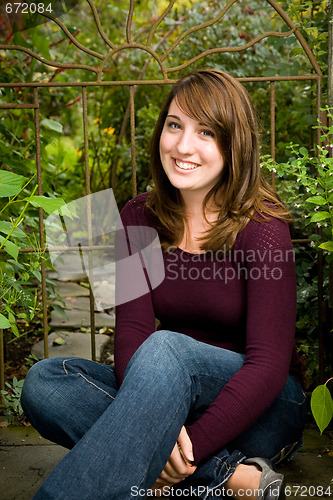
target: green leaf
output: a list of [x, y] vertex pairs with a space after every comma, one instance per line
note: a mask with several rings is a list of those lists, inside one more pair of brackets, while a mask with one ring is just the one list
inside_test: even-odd
[[57, 345], [61, 346], [59, 345], [66, 345], [66, 340], [60, 337], [58, 337], [53, 341], [53, 345], [57, 346]]
[[18, 175], [8, 171], [0, 170], [0, 197], [7, 197], [14, 196], [19, 193], [26, 178], [24, 176]]
[[333, 252], [333, 241], [328, 241], [323, 243], [318, 247], [324, 250], [326, 250], [330, 252]]
[[311, 217], [310, 222], [318, 222], [327, 219], [331, 217], [330, 213], [326, 211], [321, 211], [316, 213]]
[[37, 280], [41, 282], [42, 281], [42, 277], [41, 272], [37, 269], [35, 270], [33, 270], [32, 273], [37, 279]]
[[9, 311], [8, 312], [8, 319], [11, 324], [15, 323], [15, 318], [13, 314]]
[[12, 323], [11, 326], [12, 331], [16, 337], [19, 337], [20, 333], [19, 335], [19, 331], [16, 325], [17, 324]]
[[[19, 253], [19, 247], [13, 243], [11, 241], [7, 240], [4, 245], [4, 248], [9, 255], [11, 255], [17, 262], [17, 260]], [[4, 237], [0, 235], [0, 245], [4, 242], [5, 238]]]
[[45, 118], [40, 122], [40, 126], [53, 131], [57, 132], [61, 134], [63, 131], [63, 127], [59, 122]]
[[331, 420], [333, 415], [333, 403], [331, 395], [329, 390], [326, 385], [320, 385], [316, 387], [312, 393], [311, 400], [311, 410], [313, 414], [315, 420], [319, 428], [321, 433], [327, 427]]
[[56, 198], [51, 198], [43, 196], [34, 196], [30, 199], [30, 203], [34, 206], [43, 208], [43, 210], [49, 214], [50, 214], [57, 210], [61, 209], [61, 207], [65, 204], [64, 200]]
[[[0, 232], [4, 234], [8, 235], [12, 229], [12, 224], [6, 221], [0, 221]], [[11, 235], [20, 239], [26, 238], [28, 236], [18, 227], [14, 229]]]
[[0, 312], [0, 329], [6, 329], [11, 327], [11, 325], [7, 318], [3, 315]]
[[304, 156], [308, 155], [308, 151], [305, 147], [301, 147], [299, 150], [300, 154], [303, 156]]
[[303, 48], [299, 48], [297, 47], [293, 49], [291, 50], [293, 51], [291, 51], [289, 56], [292, 57], [300, 55], [303, 55], [304, 53], [304, 52]]
[[308, 203], [312, 203], [319, 206], [324, 205], [327, 203], [325, 199], [322, 196], [318, 195], [317, 196], [313, 196], [308, 198], [306, 201]]
[[58, 312], [60, 314], [66, 319], [68, 319], [68, 316], [65, 310], [64, 309], [64, 308], [57, 304], [53, 304], [52, 306], [54, 310]]

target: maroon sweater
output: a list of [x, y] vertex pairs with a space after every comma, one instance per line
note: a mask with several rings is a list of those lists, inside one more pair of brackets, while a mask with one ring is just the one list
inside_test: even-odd
[[[294, 258], [288, 224], [272, 217], [266, 222], [250, 221], [245, 228], [237, 237], [233, 252], [227, 255], [209, 254], [194, 255], [177, 248], [171, 253], [164, 252], [165, 277], [162, 283], [148, 294], [116, 307], [115, 366], [118, 381], [122, 381], [127, 364], [136, 350], [149, 335], [156, 330], [156, 317], [160, 322], [158, 329], [175, 331], [203, 342], [246, 354], [244, 365], [222, 389], [218, 397], [198, 420], [187, 428], [194, 450], [195, 464], [199, 462], [225, 445], [252, 425], [273, 402], [284, 387], [289, 373], [301, 380], [300, 362], [295, 350], [294, 341], [296, 310], [296, 284]], [[144, 204], [147, 194], [142, 194], [130, 201], [120, 213], [124, 226], [152, 226]]]

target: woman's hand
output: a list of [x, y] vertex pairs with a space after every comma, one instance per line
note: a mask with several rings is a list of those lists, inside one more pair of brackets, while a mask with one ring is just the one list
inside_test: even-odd
[[193, 447], [190, 439], [184, 426], [183, 426], [177, 441], [174, 447], [169, 459], [159, 477], [155, 483], [153, 489], [163, 488], [163, 486], [171, 486], [179, 482], [195, 472], [194, 471], [198, 468], [190, 463], [194, 460], [193, 451]]

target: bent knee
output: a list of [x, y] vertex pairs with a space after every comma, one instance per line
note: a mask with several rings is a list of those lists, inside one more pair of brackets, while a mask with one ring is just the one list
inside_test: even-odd
[[58, 372], [59, 374], [62, 369], [63, 358], [48, 358], [38, 362], [30, 368], [24, 382], [21, 397], [22, 408], [26, 411], [31, 404], [35, 404], [44, 399], [49, 389], [51, 389], [52, 381], [57, 373]]
[[147, 340], [143, 344], [151, 346], [151, 345], [155, 348], [161, 348], [163, 349], [169, 346], [173, 349], [177, 350], [182, 347], [189, 342], [193, 342], [192, 338], [180, 333], [174, 331], [164, 330], [157, 330], [149, 336]]
[[182, 370], [186, 364], [186, 350], [184, 348], [188, 342], [195, 342], [193, 339], [183, 334], [167, 330], [158, 330], [150, 335], [138, 349], [132, 357], [128, 365], [128, 368], [136, 362], [141, 363], [147, 367], [149, 366], [158, 369], [163, 372], [164, 370]]

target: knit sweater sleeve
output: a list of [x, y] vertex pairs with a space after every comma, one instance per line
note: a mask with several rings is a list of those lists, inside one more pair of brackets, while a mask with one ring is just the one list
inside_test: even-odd
[[[122, 383], [125, 371], [128, 363], [132, 356], [138, 348], [155, 330], [155, 317], [147, 275], [143, 267], [137, 265], [132, 274], [129, 265], [121, 266], [119, 264], [126, 255], [132, 255], [133, 241], [129, 242], [128, 228], [132, 227], [137, 228], [141, 228], [147, 226], [147, 221], [143, 216], [144, 195], [140, 195], [128, 203], [121, 212], [121, 225], [123, 225], [124, 231], [119, 228], [119, 234], [116, 238], [116, 254], [117, 258], [116, 269], [116, 319], [114, 348], [115, 364], [115, 370], [118, 382]], [[139, 296], [130, 300], [124, 300], [133, 296], [133, 290], [138, 289], [138, 281], [136, 272], [140, 267], [144, 273], [139, 277], [147, 280], [141, 287], [142, 292], [137, 294]], [[147, 288], [145, 292], [145, 288], [145, 284], [147, 284]], [[121, 300], [118, 299], [121, 294]]]
[[296, 313], [296, 282], [293, 253], [289, 231], [287, 224], [272, 217], [268, 222], [262, 223], [251, 220], [237, 239], [235, 248], [244, 256], [247, 275], [246, 354], [245, 361], [242, 367], [226, 384], [217, 398], [200, 418], [187, 428], [188, 432], [193, 444], [195, 462], [197, 463], [224, 446], [251, 426], [275, 400], [285, 385], [288, 375], [294, 340]]

